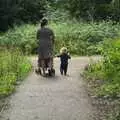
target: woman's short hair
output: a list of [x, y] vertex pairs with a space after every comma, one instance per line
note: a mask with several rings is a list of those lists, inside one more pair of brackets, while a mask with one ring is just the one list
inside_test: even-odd
[[45, 19], [42, 19], [41, 23], [41, 27], [42, 27], [48, 24], [48, 20], [44, 18]]

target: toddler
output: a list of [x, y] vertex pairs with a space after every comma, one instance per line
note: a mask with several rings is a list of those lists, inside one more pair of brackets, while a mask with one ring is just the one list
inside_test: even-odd
[[60, 53], [61, 54], [56, 57], [60, 57], [61, 64], [60, 65], [60, 71], [61, 75], [64, 75], [62, 74], [67, 75], [68, 64], [68, 60], [71, 59], [71, 58], [68, 52], [66, 47], [62, 47], [64, 48], [61, 48]]

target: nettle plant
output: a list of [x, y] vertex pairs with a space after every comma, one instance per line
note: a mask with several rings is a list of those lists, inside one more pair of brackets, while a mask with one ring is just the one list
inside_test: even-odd
[[15, 85], [17, 81], [22, 79], [30, 70], [31, 69], [31, 65], [29, 61], [27, 59], [19, 49], [11, 48], [13, 49], [6, 50], [8, 49], [0, 49], [0, 97], [3, 96], [9, 95], [15, 88]]
[[104, 59], [104, 68], [106, 72], [106, 76], [108, 76], [108, 79], [111, 79], [115, 77], [115, 76], [119, 76], [120, 74], [120, 41], [118, 38], [117, 40], [113, 40], [108, 43], [105, 43], [104, 47], [105, 46], [104, 50], [105, 49], [103, 53]]

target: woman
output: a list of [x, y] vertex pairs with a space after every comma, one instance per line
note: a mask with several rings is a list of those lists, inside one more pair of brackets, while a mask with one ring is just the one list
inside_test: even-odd
[[45, 68], [46, 62], [50, 64], [49, 65], [48, 67], [52, 68], [52, 63], [49, 62], [53, 62], [53, 56], [54, 40], [54, 35], [53, 31], [49, 28], [47, 27], [48, 23], [47, 19], [43, 19], [41, 23], [41, 27], [42, 28], [38, 29], [37, 34], [37, 38], [39, 46], [38, 51], [39, 57], [38, 61], [38, 65], [39, 69], [41, 66], [43, 69], [43, 74], [45, 74]]

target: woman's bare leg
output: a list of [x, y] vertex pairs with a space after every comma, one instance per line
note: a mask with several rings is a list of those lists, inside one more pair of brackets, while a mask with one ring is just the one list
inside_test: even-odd
[[53, 58], [49, 58], [48, 64], [49, 63], [48, 65], [50, 69], [53, 69]]
[[43, 60], [41, 60], [42, 70], [43, 72], [43, 76], [45, 76], [45, 61]]

